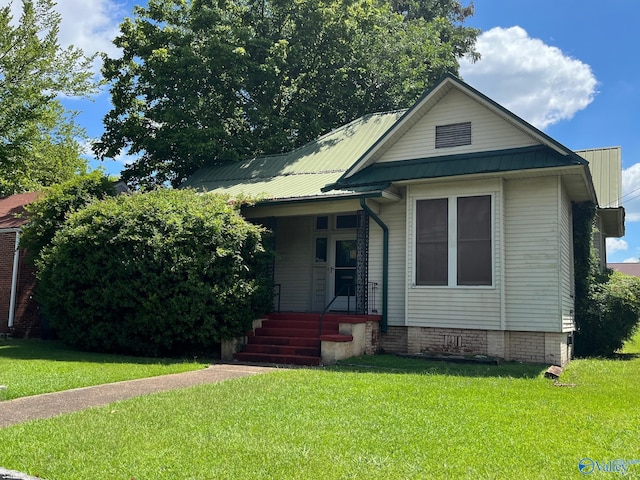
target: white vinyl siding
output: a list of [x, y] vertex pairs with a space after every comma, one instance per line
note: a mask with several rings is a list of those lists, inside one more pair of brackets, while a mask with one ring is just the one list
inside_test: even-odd
[[560, 182], [557, 177], [543, 177], [534, 179], [510, 180], [505, 181], [505, 227], [506, 325], [508, 330], [560, 332], [561, 327], [560, 313], [561, 309], [559, 277], [560, 266], [559, 237], [559, 194]]
[[573, 259], [573, 242], [572, 205], [565, 189], [562, 188], [560, 216], [560, 224], [561, 228], [560, 241], [560, 256], [561, 260], [560, 277], [560, 283], [562, 295], [562, 307], [561, 311], [562, 319], [562, 328], [563, 332], [569, 332], [575, 330], [574, 315], [575, 303], [574, 305], [575, 285]]
[[[395, 203], [380, 204], [379, 218], [389, 227], [389, 273], [388, 326], [405, 326], [405, 234], [406, 228], [405, 223], [406, 211], [405, 202], [402, 200]], [[371, 218], [369, 224], [369, 281], [378, 283], [376, 294], [376, 302], [378, 314], [382, 314], [382, 268], [383, 246], [383, 233], [381, 227]], [[370, 201], [370, 205], [374, 204]]]
[[308, 216], [306, 217], [281, 217], [277, 219], [276, 230], [276, 253], [274, 282], [281, 285], [281, 311], [309, 311], [312, 287], [312, 270], [314, 250], [314, 241], [312, 234], [315, 217]]
[[[500, 254], [501, 224], [499, 220], [502, 207], [501, 190], [501, 183], [499, 179], [492, 180], [460, 182], [446, 184], [422, 185], [412, 185], [408, 187], [407, 206], [406, 250], [407, 254], [405, 281], [407, 285], [407, 324], [411, 326], [452, 328], [501, 329], [501, 265]], [[492, 195], [493, 207], [493, 226], [492, 230], [493, 246], [493, 275], [494, 281], [492, 286], [415, 286], [415, 207], [417, 199], [434, 198], [453, 195], [459, 196], [488, 195]]]
[[[450, 92], [426, 115], [421, 119], [377, 161], [384, 162], [418, 158], [504, 149], [536, 145], [536, 141], [463, 93], [455, 89]], [[435, 148], [435, 136], [436, 126], [459, 123], [471, 122], [471, 132], [472, 141], [471, 145], [460, 146], [448, 148]]]

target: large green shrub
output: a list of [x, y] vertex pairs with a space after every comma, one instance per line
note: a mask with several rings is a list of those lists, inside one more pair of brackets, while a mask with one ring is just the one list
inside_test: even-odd
[[29, 253], [32, 260], [38, 256], [43, 248], [51, 242], [56, 231], [60, 229], [68, 217], [74, 212], [97, 200], [115, 196], [116, 192], [113, 182], [100, 171], [95, 171], [89, 174], [79, 175], [70, 180], [60, 184], [53, 185], [45, 190], [41, 198], [26, 207], [30, 221], [23, 229], [23, 234], [21, 238], [21, 244]]
[[640, 315], [640, 278], [623, 274], [619, 272], [611, 272], [593, 284], [589, 293], [589, 308], [581, 317], [576, 336], [576, 354], [580, 356], [610, 356], [622, 348], [624, 342], [630, 339], [636, 331]]
[[69, 344], [85, 349], [146, 355], [168, 355], [204, 351], [217, 342], [243, 334], [248, 330], [255, 315], [271, 306], [270, 287], [259, 266], [267, 264], [262, 243], [263, 229], [245, 221], [236, 209], [219, 196], [198, 194], [187, 190], [160, 190], [113, 198], [94, 203], [72, 215], [54, 238], [51, 247], [45, 249], [39, 262], [40, 297], [59, 336]]
[[617, 272], [600, 271], [600, 261], [592, 241], [595, 228], [594, 220], [596, 211], [595, 205], [589, 202], [574, 205], [573, 211], [575, 291], [575, 317], [576, 321], [575, 352], [577, 356], [611, 356], [623, 346], [624, 342], [632, 337], [638, 325], [640, 314], [640, 279]]

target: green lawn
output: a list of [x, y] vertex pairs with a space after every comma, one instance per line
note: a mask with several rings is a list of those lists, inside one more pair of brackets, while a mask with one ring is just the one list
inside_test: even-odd
[[[637, 343], [617, 360], [574, 360], [561, 377], [562, 387], [542, 377], [545, 367], [514, 364], [497, 366], [452, 364], [399, 359], [389, 356], [363, 357], [348, 363], [362, 363], [362, 367], [342, 366], [326, 369], [292, 369], [210, 385], [152, 395], [65, 416], [0, 429], [0, 465], [52, 480], [93, 479], [197, 479], [442, 479], [583, 478], [577, 463], [587, 456], [603, 465], [616, 460], [640, 460], [640, 350]], [[640, 478], [640, 464], [630, 464], [625, 478]], [[587, 478], [618, 478], [620, 474], [596, 471]]]
[[185, 360], [173, 359], [154, 359], [81, 352], [73, 350], [56, 341], [24, 340], [0, 341], [0, 385], [7, 386], [7, 399], [119, 381], [182, 372], [204, 368], [205, 364], [194, 359]]

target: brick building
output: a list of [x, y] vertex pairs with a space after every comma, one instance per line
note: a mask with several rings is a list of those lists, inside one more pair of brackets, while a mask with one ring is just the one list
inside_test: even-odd
[[33, 297], [33, 291], [35, 284], [35, 271], [26, 258], [26, 251], [19, 247], [21, 227], [27, 222], [27, 218], [16, 216], [24, 213], [24, 206], [37, 199], [38, 193], [23, 193], [0, 199], [0, 334], [5, 335], [9, 332], [12, 336], [29, 338], [40, 336], [41, 324], [39, 306]]

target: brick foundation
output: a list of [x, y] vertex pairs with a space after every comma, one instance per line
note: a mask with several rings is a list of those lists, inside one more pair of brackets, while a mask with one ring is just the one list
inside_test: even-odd
[[568, 341], [570, 334], [550, 332], [520, 332], [465, 329], [454, 329], [422, 327], [389, 327], [386, 334], [381, 335], [380, 342], [381, 350], [390, 353], [407, 353], [412, 354], [424, 352], [470, 355], [485, 355], [502, 358], [508, 361], [520, 361], [530, 363], [544, 363], [565, 366], [573, 356], [572, 346]]
[[366, 323], [365, 342], [365, 354], [370, 355], [374, 354], [378, 352], [380, 347], [380, 330], [378, 321], [369, 321]]

